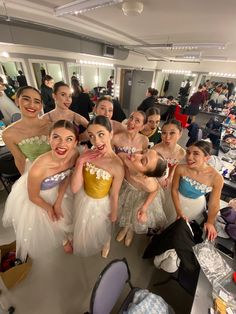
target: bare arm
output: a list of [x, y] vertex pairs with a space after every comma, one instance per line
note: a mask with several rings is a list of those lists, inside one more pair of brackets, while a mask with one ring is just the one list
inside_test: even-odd
[[53, 207], [56, 215], [59, 220], [61, 218], [59, 217], [64, 217], [61, 206], [63, 198], [70, 181], [70, 176], [69, 176], [63, 180], [59, 185], [58, 191], [58, 195], [54, 205]]
[[88, 150], [81, 154], [80, 157], [77, 159], [74, 172], [72, 176], [71, 183], [71, 189], [73, 193], [74, 193], [78, 192], [83, 185], [84, 182], [83, 177], [83, 167], [86, 162], [89, 162], [96, 158], [100, 157], [101, 155], [102, 154], [98, 151], [94, 150]]
[[74, 114], [74, 120], [76, 121], [74, 121], [76, 124], [81, 125], [85, 128], [87, 128], [88, 124], [88, 120], [81, 115], [77, 113]]
[[205, 231], [206, 229], [208, 240], [213, 240], [217, 237], [217, 233], [215, 227], [214, 227], [216, 216], [219, 210], [220, 206], [220, 202], [221, 192], [223, 187], [224, 181], [222, 177], [222, 176], [217, 173], [215, 179], [214, 177], [214, 182], [212, 191], [210, 194], [210, 196], [208, 204], [208, 217], [207, 221], [204, 226]]
[[172, 197], [176, 212], [177, 216], [177, 218], [182, 217], [185, 219], [186, 219], [180, 205], [179, 197], [179, 193], [178, 191], [179, 187], [179, 183], [181, 175], [181, 166], [178, 165], [175, 170], [174, 176], [173, 176], [171, 192]]
[[25, 166], [26, 158], [22, 152], [20, 150], [17, 145], [12, 138], [12, 137], [6, 129], [3, 133], [2, 136], [4, 142], [12, 154], [14, 158], [15, 164], [21, 175], [22, 173], [23, 175], [25, 168]]
[[40, 195], [40, 185], [44, 178], [44, 172], [42, 167], [39, 168], [37, 165], [33, 165], [28, 175], [28, 188], [29, 200], [38, 206], [46, 211], [52, 221], [54, 221], [57, 219], [54, 212], [52, 205], [46, 202]]
[[115, 222], [117, 218], [118, 202], [119, 192], [123, 181], [124, 175], [124, 169], [121, 165], [118, 170], [117, 168], [116, 170], [117, 170], [114, 176], [112, 184], [110, 191], [110, 199], [111, 209], [110, 218], [111, 222]]
[[138, 209], [137, 214], [137, 218], [140, 223], [148, 221], [147, 220], [147, 211], [149, 206], [153, 201], [155, 198], [157, 194], [157, 191], [156, 191], [149, 193], [148, 196], [142, 206]]

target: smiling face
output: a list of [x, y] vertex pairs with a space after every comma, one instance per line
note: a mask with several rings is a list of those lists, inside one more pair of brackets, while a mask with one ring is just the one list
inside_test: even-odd
[[102, 102], [101, 100], [95, 109], [95, 111], [96, 115], [100, 115], [105, 116], [110, 120], [111, 120], [113, 113], [113, 105], [110, 101], [106, 100], [102, 100]]
[[75, 135], [72, 131], [62, 127], [61, 128], [57, 128], [53, 129], [50, 135], [49, 140], [50, 145], [53, 153], [57, 158], [64, 159], [73, 151], [77, 144], [76, 136]]
[[135, 153], [131, 155], [127, 155], [125, 162], [126, 166], [131, 170], [133, 170], [139, 172], [143, 174], [149, 171], [153, 171], [156, 167], [158, 160], [160, 157], [155, 150], [151, 150], [147, 149], [144, 153]]
[[203, 151], [197, 147], [193, 145], [189, 147], [188, 147], [186, 151], [186, 159], [187, 165], [191, 168], [199, 168], [203, 166], [209, 159], [210, 157], [209, 155], [205, 155]]
[[111, 143], [112, 133], [108, 131], [105, 127], [99, 124], [91, 124], [93, 125], [89, 125], [87, 129], [89, 137], [90, 140], [93, 146], [101, 152], [104, 153], [111, 149]]
[[41, 96], [36, 90], [30, 89], [24, 89], [18, 98], [16, 98], [16, 103], [20, 109], [22, 116], [27, 117], [32, 117], [32, 118], [36, 117], [40, 113], [42, 109], [42, 105]]
[[128, 132], [133, 133], [137, 133], [141, 131], [143, 129], [144, 125], [144, 116], [139, 112], [132, 112], [127, 122], [127, 128]]
[[163, 144], [170, 146], [175, 145], [176, 145], [182, 134], [182, 133], [175, 124], [167, 124], [162, 127], [162, 132], [161, 137]]
[[53, 97], [55, 101], [57, 107], [63, 110], [68, 110], [72, 102], [72, 94], [70, 88], [67, 86], [60, 86], [57, 91], [56, 93], [53, 93]]
[[147, 120], [147, 124], [146, 124], [148, 128], [149, 129], [153, 131], [157, 128], [160, 122], [160, 115], [156, 114], [148, 116]]

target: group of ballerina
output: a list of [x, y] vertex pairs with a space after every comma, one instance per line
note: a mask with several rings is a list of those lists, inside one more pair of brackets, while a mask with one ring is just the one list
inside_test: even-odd
[[[28, 255], [35, 258], [62, 245], [67, 253], [72, 253], [83, 256], [90, 256], [101, 252], [103, 257], [107, 257], [110, 250], [112, 224], [117, 222], [121, 228], [116, 238], [120, 242], [124, 240], [125, 246], [130, 246], [135, 233], [147, 233], [149, 228], [160, 232], [177, 219], [181, 218], [187, 220], [201, 220], [205, 204], [205, 194], [211, 191], [208, 206], [208, 217], [205, 226], [209, 239], [214, 239], [217, 234], [214, 224], [218, 209], [223, 179], [208, 163], [210, 156], [210, 145], [206, 142], [200, 141], [192, 145], [185, 150], [177, 143], [182, 134], [181, 124], [175, 120], [166, 121], [161, 128], [161, 142], [149, 149], [148, 132], [152, 133], [157, 129], [161, 114], [153, 108], [147, 115], [141, 111], [132, 112], [125, 124], [112, 120], [113, 105], [109, 98], [103, 97], [96, 104], [94, 118], [89, 122], [83, 117], [69, 109], [72, 99], [70, 87], [63, 82], [57, 82], [54, 87], [53, 97], [57, 108], [41, 116], [42, 100], [39, 91], [31, 86], [21, 87], [16, 93], [16, 103], [21, 112], [21, 119], [7, 127], [3, 133], [3, 140], [13, 155], [21, 176], [14, 184], [6, 202], [3, 218], [3, 226], [13, 226], [16, 233], [17, 257], [24, 261]], [[87, 138], [93, 146], [89, 149], [78, 144]], [[79, 124], [87, 129], [84, 133], [78, 134]]]

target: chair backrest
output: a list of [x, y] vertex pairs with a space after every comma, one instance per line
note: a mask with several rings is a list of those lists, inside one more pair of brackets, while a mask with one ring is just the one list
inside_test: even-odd
[[119, 297], [125, 285], [130, 279], [130, 273], [128, 265], [125, 258], [121, 260], [114, 260], [107, 265], [102, 272], [99, 277], [93, 289], [90, 304], [90, 313], [93, 314], [110, 314], [110, 313]]
[[17, 121], [21, 119], [21, 113], [17, 113], [19, 112], [12, 114], [11, 119], [11, 121], [12, 123]]

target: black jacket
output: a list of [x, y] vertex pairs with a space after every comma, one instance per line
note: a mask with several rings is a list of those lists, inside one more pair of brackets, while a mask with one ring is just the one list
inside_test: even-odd
[[145, 99], [143, 101], [140, 106], [138, 106], [137, 110], [141, 110], [145, 112], [146, 112], [147, 109], [156, 105], [156, 98], [152, 96], [150, 96]]
[[55, 103], [53, 97], [52, 98], [53, 89], [43, 84], [41, 86], [41, 93], [44, 106], [44, 111], [45, 113], [50, 111], [54, 109], [55, 107]]
[[70, 107], [71, 110], [81, 115], [87, 119], [90, 122], [89, 113], [92, 112], [94, 104], [93, 103], [90, 98], [88, 94], [83, 92], [76, 96], [72, 96], [72, 103]]

